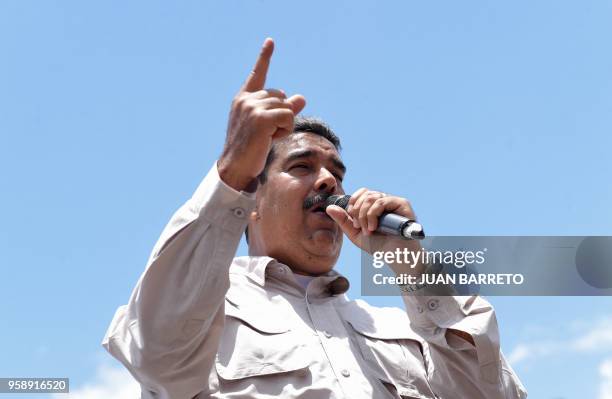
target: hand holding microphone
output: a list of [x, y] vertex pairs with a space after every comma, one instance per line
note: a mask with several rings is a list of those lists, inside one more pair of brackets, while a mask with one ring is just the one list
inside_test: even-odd
[[405, 239], [420, 240], [425, 236], [421, 225], [415, 221], [416, 217], [409, 202], [404, 198], [389, 195], [379, 192], [361, 188], [350, 196], [330, 196], [326, 202], [326, 212], [341, 228], [350, 240], [364, 250], [363, 237], [371, 236], [374, 231], [389, 235], [394, 235]]
[[[399, 215], [395, 213], [383, 213], [378, 218], [378, 223], [375, 231], [385, 234], [399, 236], [406, 239], [423, 239], [425, 236], [422, 226], [414, 220], [404, 216]], [[326, 207], [331, 205], [335, 205], [347, 210], [350, 201], [352, 197], [349, 195], [333, 195], [328, 197], [325, 203]]]

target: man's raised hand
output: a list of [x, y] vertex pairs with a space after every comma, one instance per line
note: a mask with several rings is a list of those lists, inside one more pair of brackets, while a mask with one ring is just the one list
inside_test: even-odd
[[256, 187], [256, 177], [263, 171], [266, 159], [274, 139], [278, 139], [286, 136], [292, 132], [293, 128], [294, 118], [304, 107], [306, 102], [302, 95], [294, 95], [288, 98], [282, 90], [272, 89], [264, 89], [266, 78], [274, 48], [274, 41], [268, 38], [264, 42], [257, 60], [251, 72], [232, 102], [229, 118], [225, 144], [223, 152], [218, 162], [218, 168], [221, 179], [236, 190], [254, 191]]

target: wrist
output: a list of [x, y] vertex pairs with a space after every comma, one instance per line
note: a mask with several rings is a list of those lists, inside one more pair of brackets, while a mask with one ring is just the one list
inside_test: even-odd
[[229, 186], [237, 191], [255, 192], [257, 186], [257, 179], [252, 177], [245, 177], [228, 166], [228, 163], [220, 159], [217, 163], [217, 167], [219, 176], [222, 181]]

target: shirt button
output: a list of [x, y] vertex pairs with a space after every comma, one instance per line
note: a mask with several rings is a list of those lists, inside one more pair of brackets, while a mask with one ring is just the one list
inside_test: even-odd
[[343, 369], [341, 372], [342, 376], [347, 377], [351, 376], [350, 375], [350, 373], [347, 369]]
[[332, 334], [328, 331], [324, 331], [324, 334], [326, 338], [331, 338], [332, 336]]
[[234, 208], [233, 211], [234, 216], [238, 218], [244, 218], [245, 216], [245, 211], [243, 208], [237, 207], [239, 208]]
[[439, 300], [435, 299], [432, 299], [427, 302], [428, 309], [434, 311], [432, 310], [436, 310], [439, 306]]

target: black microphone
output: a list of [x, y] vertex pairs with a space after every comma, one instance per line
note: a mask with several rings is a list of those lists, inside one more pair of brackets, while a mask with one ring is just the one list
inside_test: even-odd
[[[377, 231], [378, 232], [386, 234], [399, 236], [406, 239], [416, 239], [420, 240], [424, 238], [425, 234], [422, 225], [411, 219], [392, 213], [384, 213], [379, 217]], [[336, 205], [346, 210], [349, 201], [351, 197], [350, 195], [330, 195], [325, 202], [325, 208], [330, 205]]]

